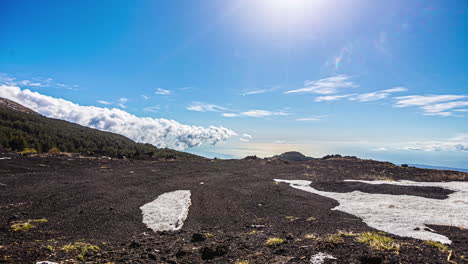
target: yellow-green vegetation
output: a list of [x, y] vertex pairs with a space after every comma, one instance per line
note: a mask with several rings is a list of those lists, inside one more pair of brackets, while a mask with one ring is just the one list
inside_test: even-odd
[[11, 230], [14, 231], [25, 231], [31, 229], [35, 227], [31, 222], [41, 223], [48, 222], [48, 220], [44, 218], [40, 219], [35, 219], [29, 220], [25, 222], [17, 222], [12, 225], [11, 226]]
[[338, 234], [333, 234], [328, 236], [325, 240], [329, 242], [336, 243], [334, 244], [344, 243], [344, 240], [341, 233], [336, 233]]
[[393, 238], [386, 236], [373, 232], [365, 232], [357, 235], [357, 238], [356, 238], [358, 242], [367, 244], [372, 248], [376, 250], [383, 251], [390, 250], [394, 250], [395, 252], [399, 252], [400, 248], [399, 244], [395, 242]]
[[34, 222], [43, 223], [48, 222], [48, 219], [43, 218], [41, 219], [36, 219], [30, 220], [30, 222]]
[[395, 180], [391, 178], [385, 177], [376, 177], [375, 180], [381, 180], [390, 182], [394, 182]]
[[262, 232], [256, 230], [252, 230], [252, 231], [244, 233], [241, 234], [244, 235], [252, 235], [257, 234]]
[[315, 221], [318, 219], [314, 217], [310, 217], [305, 220], [311, 222], [311, 221]]
[[33, 148], [24, 148], [23, 150], [18, 153], [22, 154], [26, 154], [24, 155], [33, 154], [37, 154], [37, 150]]
[[79, 253], [76, 258], [81, 261], [85, 261], [85, 257], [90, 251], [94, 252], [98, 252], [100, 249], [97, 245], [93, 245], [88, 243], [80, 242], [76, 242], [73, 244], [68, 244], [62, 247], [61, 249], [67, 253], [75, 252], [79, 252]]
[[317, 237], [313, 234], [307, 234], [303, 237], [306, 239], [314, 239]]
[[56, 155], [61, 153], [60, 149], [56, 147], [51, 148], [48, 152], [48, 154], [54, 154]]
[[427, 241], [424, 241], [424, 244], [430, 245], [437, 248], [441, 251], [444, 252], [448, 252], [449, 250], [448, 246], [445, 245], [439, 242], [429, 240], [425, 240]]
[[11, 226], [12, 231], [16, 231], [14, 232], [21, 231], [25, 231], [33, 228], [36, 227], [29, 222], [19, 222], [21, 223], [16, 223], [12, 225]]
[[211, 238], [215, 236], [211, 233], [204, 233], [204, 236], [207, 238]]
[[244, 260], [240, 260], [242, 261], [237, 261], [236, 264], [248, 264], [251, 262]]
[[50, 251], [54, 251], [55, 250], [53, 246], [49, 245], [48, 245], [44, 247]]
[[270, 238], [267, 240], [265, 244], [269, 246], [273, 246], [281, 244], [284, 242], [284, 239], [280, 238], [276, 238], [276, 237], [274, 238]]
[[285, 219], [291, 222], [295, 221], [300, 219], [300, 217], [292, 216], [288, 216], [284, 217], [287, 218]]
[[336, 244], [343, 243], [344, 243], [344, 239], [343, 237], [351, 236], [355, 236], [357, 235], [351, 232], [345, 232], [341, 231], [335, 234], [332, 234], [325, 238], [326, 241], [331, 242]]

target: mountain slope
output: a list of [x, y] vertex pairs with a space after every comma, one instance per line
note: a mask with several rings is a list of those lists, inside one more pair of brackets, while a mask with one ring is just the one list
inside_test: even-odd
[[0, 147], [15, 151], [21, 151], [27, 148], [33, 148], [39, 153], [44, 153], [55, 147], [61, 151], [91, 155], [122, 156], [137, 158], [149, 157], [166, 158], [201, 159], [201, 157], [191, 154], [168, 149], [159, 149], [149, 144], [137, 143], [121, 135], [97, 130], [61, 120], [47, 118], [37, 113], [32, 110], [14, 102], [0, 97]]

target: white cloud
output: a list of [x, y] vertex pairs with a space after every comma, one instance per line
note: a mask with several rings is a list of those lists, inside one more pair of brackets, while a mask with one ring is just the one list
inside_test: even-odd
[[252, 139], [253, 137], [253, 136], [249, 134], [245, 134], [245, 133], [241, 135], [245, 138], [247, 138]]
[[314, 100], [315, 102], [330, 101], [334, 101], [339, 100], [343, 98], [347, 98], [354, 95], [355, 94], [350, 94], [346, 95], [342, 95], [324, 96], [320, 96], [315, 98]]
[[170, 90], [160, 89], [162, 88], [157, 88], [155, 94], [163, 95], [167, 95], [171, 94], [171, 91]]
[[250, 142], [250, 140], [245, 138], [239, 138], [240, 141], [245, 142]]
[[97, 102], [104, 105], [110, 105], [113, 104], [107, 101], [102, 100], [98, 100]]
[[138, 117], [122, 110], [113, 108], [113, 109], [90, 106], [82, 106], [63, 99], [51, 97], [25, 89], [23, 90], [17, 86], [0, 85], [0, 96], [12, 100], [32, 109], [47, 117], [61, 119], [97, 129], [111, 132], [123, 135], [138, 142], [154, 144], [157, 147], [162, 148], [166, 147], [180, 150], [205, 144], [215, 144], [237, 134], [233, 131], [223, 127], [217, 127], [213, 126], [207, 127], [185, 125], [173, 120], [163, 119], [157, 119], [146, 117]]
[[145, 95], [141, 95], [141, 96], [144, 100], [148, 100], [149, 98], [149, 97]]
[[249, 91], [241, 94], [244, 96], [249, 95], [259, 94], [268, 92], [268, 90], [266, 89], [260, 89], [262, 90], [257, 90]]
[[232, 113], [223, 113], [222, 116], [227, 117], [238, 117], [239, 115], [240, 114]]
[[468, 106], [468, 101], [456, 101], [454, 100], [464, 99], [468, 98], [468, 95], [412, 95], [408, 96], [396, 97], [397, 101], [394, 107], [418, 107], [423, 111], [422, 115], [435, 116], [455, 116], [452, 111], [463, 112], [463, 109], [454, 109], [457, 108], [462, 108]]
[[381, 147], [372, 149], [374, 151], [388, 151], [388, 148], [384, 147]]
[[290, 114], [285, 112], [279, 111], [280, 112], [275, 112], [264, 110], [251, 110], [244, 112], [243, 112], [239, 114], [243, 116], [254, 117], [258, 117], [275, 116], [283, 116], [290, 115]]
[[195, 102], [191, 105], [186, 107], [187, 110], [201, 112], [217, 112], [225, 110], [227, 110], [226, 108], [216, 105], [203, 103], [201, 102]]
[[286, 144], [287, 142], [288, 141], [281, 140], [277, 140], [273, 142], [276, 144]]
[[349, 100], [355, 100], [361, 102], [375, 101], [384, 99], [390, 96], [392, 94], [390, 93], [398, 92], [402, 92], [407, 91], [407, 89], [403, 87], [395, 87], [395, 88], [384, 90], [369, 93], [365, 93], [356, 95], [350, 97]]
[[124, 97], [123, 97], [119, 99], [119, 102], [123, 103], [128, 102], [128, 98]]
[[322, 117], [316, 116], [318, 117], [313, 117], [299, 118], [295, 120], [297, 121], [318, 121], [322, 120]]
[[408, 95], [410, 96], [406, 96], [396, 97], [397, 101], [395, 106], [398, 107], [424, 106], [427, 105], [435, 103], [444, 102], [468, 98], [468, 96], [464, 95]]
[[158, 112], [160, 108], [159, 106], [153, 106], [151, 107], [145, 107], [143, 110], [147, 112], [155, 113], [159, 113]]
[[431, 141], [418, 141], [405, 143], [403, 147], [399, 147], [398, 149], [407, 150], [430, 151], [468, 151], [468, 134], [460, 134], [460, 135], [447, 139], [449, 140]]
[[24, 87], [36, 87], [34, 88], [42, 87], [40, 88], [49, 87], [59, 87], [68, 89], [73, 90], [77, 90], [75, 89], [80, 86], [77, 85], [69, 85], [62, 83], [55, 82], [53, 78], [50, 78], [36, 77], [31, 80], [23, 79], [25, 80], [18, 80], [17, 78], [11, 77], [8, 74], [4, 73], [0, 73], [0, 84], [1, 84]]
[[337, 93], [339, 89], [346, 88], [353, 88], [359, 86], [350, 81], [351, 77], [347, 75], [338, 75], [330, 77], [314, 81], [306, 81], [304, 84], [305, 87], [300, 89], [287, 91], [286, 93], [301, 93], [305, 92], [307, 93], [328, 94], [332, 94]]
[[126, 109], [127, 107], [127, 106], [121, 103], [118, 103], [117, 106], [122, 107], [120, 108]]
[[468, 109], [455, 109], [452, 111], [459, 112], [468, 112]]
[[424, 106], [421, 108], [427, 113], [437, 113], [446, 111], [454, 108], [458, 108], [468, 106], [468, 101], [455, 101], [451, 102], [441, 103], [437, 104]]
[[266, 89], [261, 89], [253, 90], [242, 93], [242, 96], [251, 95], [260, 94], [270, 92], [278, 89], [279, 87], [280, 86], [276, 86]]

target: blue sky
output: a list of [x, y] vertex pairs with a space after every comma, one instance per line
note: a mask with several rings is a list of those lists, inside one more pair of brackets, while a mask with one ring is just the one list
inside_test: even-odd
[[[0, 76], [3, 84], [61, 99], [81, 105], [120, 109], [138, 117], [174, 120], [181, 124], [205, 128], [222, 127], [232, 131], [221, 135], [215, 131], [215, 137], [220, 140], [211, 141], [213, 129], [202, 133], [205, 138], [198, 143], [183, 145], [185, 150], [206, 156], [237, 157], [253, 154], [268, 156], [289, 150], [298, 150], [313, 157], [336, 153], [403, 163], [418, 163], [468, 168], [468, 96], [468, 33], [468, 3], [464, 1], [351, 1], [299, 0], [181, 1], [15, 1], [2, 1], [0, 16]], [[155, 143], [145, 135], [124, 134], [135, 139]], [[68, 115], [49, 112], [50, 116], [74, 121]], [[194, 137], [187, 128], [184, 135], [189, 138]]]

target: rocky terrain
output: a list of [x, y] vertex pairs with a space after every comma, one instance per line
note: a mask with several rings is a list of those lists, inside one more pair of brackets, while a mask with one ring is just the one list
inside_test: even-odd
[[[449, 244], [397, 235], [371, 227], [360, 217], [334, 208], [340, 205], [334, 194], [389, 195], [386, 197], [412, 197], [436, 203], [448, 201], [456, 191], [441, 187], [393, 185], [394, 181], [407, 180], [422, 182], [458, 181], [467, 182], [468, 174], [460, 172], [432, 170], [397, 166], [390, 163], [339, 156], [303, 161], [290, 161], [278, 159], [210, 160], [144, 160], [114, 159], [103, 157], [74, 157], [55, 155], [40, 157], [26, 157], [7, 151], [0, 151], [0, 263], [35, 263], [41, 261], [64, 263], [294, 263], [466, 263], [468, 254], [468, 231], [462, 226], [452, 225], [450, 221], [468, 219], [466, 211], [452, 211], [445, 225], [426, 225], [414, 229], [433, 233], [449, 239]], [[143, 223], [142, 206], [163, 195], [178, 190], [187, 190], [191, 192], [189, 209], [184, 221], [177, 224], [179, 230], [156, 232]], [[274, 180], [308, 180], [316, 192], [324, 192], [324, 195], [304, 191]], [[389, 184], [373, 184], [345, 179], [379, 181]], [[466, 206], [462, 199], [455, 204]], [[394, 220], [387, 220], [382, 223], [392, 224]], [[395, 215], [395, 220], [406, 215]]]

